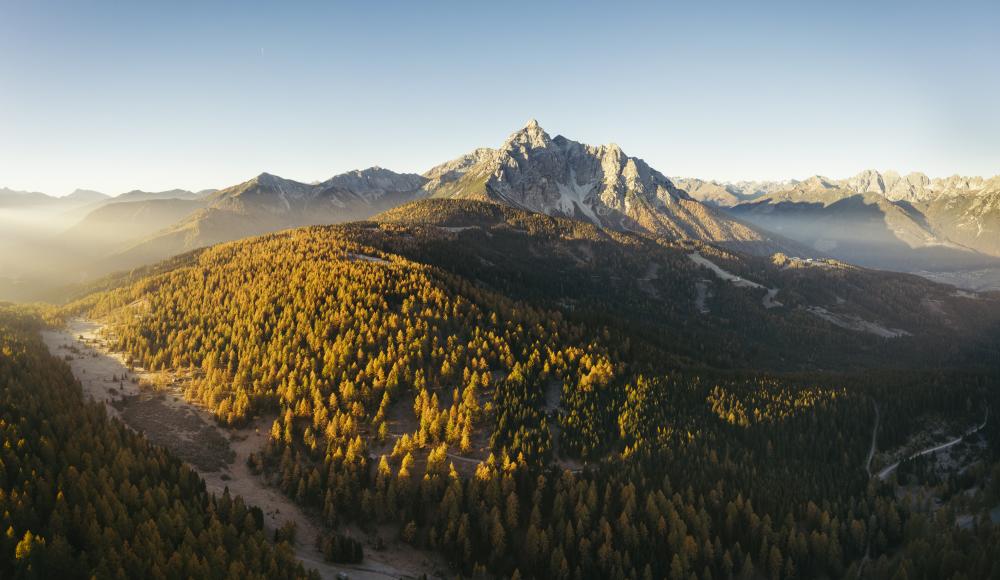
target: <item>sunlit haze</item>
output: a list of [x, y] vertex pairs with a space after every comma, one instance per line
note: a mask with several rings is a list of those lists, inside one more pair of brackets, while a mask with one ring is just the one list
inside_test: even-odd
[[0, 579], [155, 578], [322, 580], [401, 578], [780, 580], [1000, 579], [1000, 3], [897, 2], [271, 1], [0, 0], [0, 557]]
[[1000, 10], [995, 3], [705, 3], [680, 5], [561, 2], [384, 2], [376, 9], [372, 3], [32, 2], [1, 0], [0, 19], [0, 186], [63, 195], [79, 187], [115, 194], [132, 189], [225, 188], [264, 171], [303, 181], [321, 180], [346, 170], [378, 165], [402, 172], [420, 172], [478, 146], [496, 146], [533, 116], [551, 133], [594, 144], [614, 142], [668, 175], [724, 179], [800, 178], [819, 173], [839, 179], [869, 167], [942, 176], [1000, 174]]

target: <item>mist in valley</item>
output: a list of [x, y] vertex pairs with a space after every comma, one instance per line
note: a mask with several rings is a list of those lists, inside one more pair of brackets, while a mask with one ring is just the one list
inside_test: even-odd
[[87, 248], [98, 240], [91, 238], [78, 238], [71, 241], [61, 237], [83, 218], [79, 213], [61, 208], [35, 207], [0, 208], [0, 301], [21, 302], [50, 301], [61, 301], [72, 288], [87, 279], [85, 263], [89, 258]]
[[[802, 244], [804, 252], [811, 252], [820, 257], [829, 257], [862, 267], [920, 274], [938, 273], [937, 280], [976, 290], [1000, 289], [1000, 258], [932, 235], [924, 228], [919, 214], [887, 213], [874, 204], [866, 204], [856, 196], [828, 205], [806, 202], [748, 203], [729, 210], [738, 218]], [[971, 278], [965, 272], [980, 272]]]

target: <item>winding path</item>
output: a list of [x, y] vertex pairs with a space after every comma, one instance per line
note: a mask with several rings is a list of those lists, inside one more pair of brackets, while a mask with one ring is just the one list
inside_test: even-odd
[[871, 470], [871, 464], [876, 450], [877, 436], [880, 420], [880, 413], [876, 402], [872, 399], [873, 407], [875, 411], [875, 423], [872, 434], [872, 438], [870, 450], [867, 456], [865, 468], [870, 479], [872, 475]]
[[[872, 434], [872, 443], [864, 466], [870, 479], [875, 477], [883, 482], [901, 463], [899, 461], [885, 468], [873, 477], [871, 470], [871, 465], [876, 449], [877, 436], [880, 419], [879, 406], [872, 400], [876, 415], [875, 423]], [[968, 430], [964, 434], [945, 443], [919, 451], [911, 455], [906, 459], [911, 459], [946, 449], [959, 443], [967, 436], [977, 432], [986, 426], [989, 416], [989, 407], [987, 407], [985, 416], [982, 423]], [[870, 559], [870, 540], [866, 545], [866, 551], [859, 565], [856, 578], [860, 579], [867, 563]]]
[[[872, 476], [871, 469], [871, 463], [876, 451], [877, 435], [880, 422], [880, 414], [878, 406], [874, 399], [872, 399], [872, 404], [875, 411], [875, 422], [872, 433], [872, 440], [869, 452], [866, 459], [865, 469], [870, 480]], [[866, 551], [859, 565], [856, 578], [860, 578], [867, 563], [870, 559], [870, 537], [866, 542]]]
[[[987, 407], [984, 419], [982, 423], [968, 430], [961, 435], [945, 443], [919, 451], [906, 458], [908, 460], [921, 456], [937, 452], [955, 445], [962, 441], [967, 436], [973, 434], [984, 428], [988, 422], [989, 414], [989, 407]], [[887, 479], [895, 469], [899, 466], [901, 462], [897, 462], [881, 470], [876, 476], [881, 480]]]

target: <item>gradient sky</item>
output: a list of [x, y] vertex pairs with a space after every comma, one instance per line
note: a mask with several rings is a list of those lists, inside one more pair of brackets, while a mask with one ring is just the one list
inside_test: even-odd
[[496, 146], [533, 116], [549, 132], [592, 144], [615, 142], [668, 175], [726, 179], [799, 178], [818, 173], [837, 179], [869, 167], [940, 174], [1000, 174], [1000, 7], [999, 3], [835, 2], [642, 3], [528, 2], [125, 2], [0, 0], [0, 186], [64, 194], [79, 186], [114, 194], [133, 189], [225, 187], [265, 171], [304, 181], [324, 179], [342, 171], [374, 165], [418, 173], [478, 146]]

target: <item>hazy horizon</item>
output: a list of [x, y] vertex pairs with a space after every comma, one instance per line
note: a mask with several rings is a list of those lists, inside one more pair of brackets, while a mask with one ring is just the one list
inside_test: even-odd
[[[233, 182], [214, 186], [194, 187], [167, 187], [160, 189], [133, 187], [126, 190], [110, 192], [90, 187], [78, 187], [68, 191], [53, 192], [40, 190], [36, 188], [16, 188], [0, 183], [0, 188], [25, 193], [40, 193], [55, 197], [65, 197], [80, 190], [101, 193], [113, 198], [122, 195], [138, 191], [149, 192], [160, 192], [174, 190], [182, 190], [196, 193], [201, 191], [220, 190], [247, 181], [264, 172], [302, 183], [314, 183], [326, 180], [339, 174], [357, 170], [364, 170], [377, 167], [397, 171], [393, 168], [375, 164], [370, 166], [350, 168], [315, 179], [304, 179], [294, 176], [279, 174], [265, 169], [245, 176]], [[981, 177], [985, 179], [1000, 176], [1000, 173], [978, 174], [962, 174], [956, 173], [935, 175], [920, 170], [900, 171], [893, 168], [863, 167], [848, 174], [840, 175], [829, 175], [818, 173], [796, 176], [769, 178], [744, 178], [724, 179], [702, 175], [665, 174], [672, 179], [697, 179], [722, 183], [802, 181], [817, 176], [837, 180], [847, 179], [867, 170], [874, 170], [883, 174], [893, 171], [903, 176], [913, 172], [926, 174], [929, 179], [942, 179], [955, 176], [964, 177]], [[421, 170], [397, 173], [412, 173], [421, 174], [432, 167]], [[634, 155], [625, 149], [629, 156], [642, 158], [642, 155]], [[587, 143], [591, 145], [600, 145], [609, 143]], [[456, 155], [443, 161], [459, 157], [461, 153]], [[559, 133], [551, 133], [554, 138]], [[652, 168], [659, 170], [656, 166]]]
[[1000, 578], [1000, 117], [1000, 2], [661, 2], [386, 0], [244, 1], [0, 0], [0, 509], [0, 578], [225, 578], [283, 580], [362, 578], [920, 579]]
[[225, 188], [264, 171], [306, 182], [373, 165], [415, 174], [480, 146], [494, 147], [533, 116], [548, 132], [591, 144], [615, 143], [665, 174], [724, 181], [801, 179], [816, 174], [840, 179], [870, 168], [941, 177], [956, 174], [989, 177], [1000, 173], [1000, 105], [993, 96], [1000, 87], [999, 7], [988, 3], [965, 3], [961, 7], [905, 3], [808, 6], [793, 4], [671, 7], [509, 3], [502, 6], [390, 3], [381, 10], [315, 3], [293, 7], [182, 3], [169, 6], [0, 2], [0, 75], [7, 90], [0, 91], [0, 124], [7, 138], [0, 145], [0, 187], [65, 195], [80, 187], [113, 195], [132, 190]]

